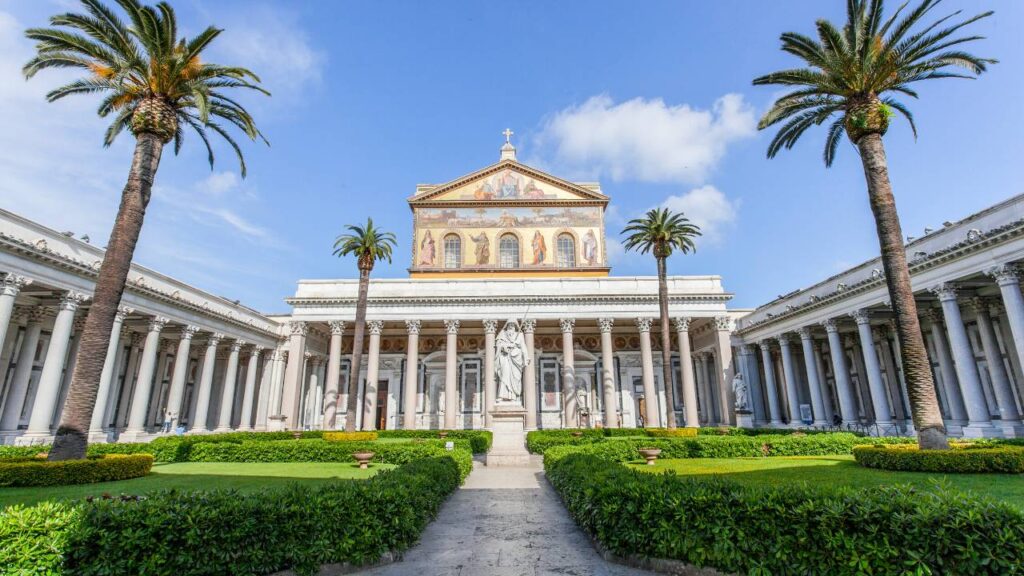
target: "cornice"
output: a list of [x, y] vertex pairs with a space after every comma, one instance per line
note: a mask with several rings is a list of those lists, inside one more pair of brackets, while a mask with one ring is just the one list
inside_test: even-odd
[[[919, 252], [908, 262], [909, 271], [912, 276], [1024, 236], [1024, 219], [1020, 219], [984, 232], [971, 230], [965, 239], [929, 253]], [[736, 333], [741, 336], [749, 332], [799, 315], [811, 311], [825, 307], [886, 286], [885, 276], [876, 269], [869, 277], [850, 285], [838, 283], [834, 290], [823, 295], [811, 294], [804, 303], [787, 305], [782, 313], [774, 314], [768, 313], [766, 318], [745, 325]], [[812, 287], [799, 292], [790, 297], [806, 294], [816, 288]], [[877, 262], [877, 258], [867, 263]]]
[[[97, 280], [100, 260], [90, 263], [61, 254], [48, 248], [45, 238], [32, 243], [0, 231], [0, 249], [25, 257], [49, 267], [64, 271], [93, 281]], [[126, 291], [225, 322], [231, 325], [259, 332], [276, 339], [276, 329], [268, 322], [266, 326], [260, 326], [252, 319], [245, 321], [231, 313], [222, 314], [210, 308], [208, 304], [186, 300], [176, 291], [169, 293], [161, 291], [146, 285], [144, 274], [134, 271], [135, 279], [130, 277], [125, 286]]]
[[[657, 303], [658, 298], [656, 294], [648, 296], [633, 295], [609, 296], [570, 295], [560, 296], [539, 296], [521, 295], [474, 297], [449, 297], [445, 296], [427, 297], [419, 296], [397, 297], [369, 297], [368, 307], [396, 305], [406, 306], [431, 305], [460, 306], [475, 306], [521, 304], [562, 304], [577, 303], [598, 304], [611, 303], [618, 304], [641, 303]], [[306, 298], [289, 298], [284, 301], [297, 309], [318, 306], [356, 306], [358, 297], [308, 297]], [[679, 295], [669, 296], [670, 303], [726, 303], [732, 298], [732, 294], [702, 294], [700, 295]]]
[[[467, 175], [437, 186], [432, 190], [420, 196], [411, 196], [407, 200], [411, 207], [426, 203], [448, 206], [456, 202], [446, 202], [430, 201], [430, 199], [464, 185], [476, 179], [494, 174], [506, 168], [514, 168], [551, 185], [568, 189], [585, 197], [606, 204], [609, 198], [603, 194], [598, 193], [574, 183], [554, 176], [510, 159], [505, 159]], [[473, 206], [479, 206], [482, 202], [476, 202]], [[500, 205], [500, 201], [495, 201], [495, 205]]]

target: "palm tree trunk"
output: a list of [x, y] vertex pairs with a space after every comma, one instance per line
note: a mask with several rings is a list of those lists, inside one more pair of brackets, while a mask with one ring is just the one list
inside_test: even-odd
[[[657, 263], [659, 295], [660, 324], [662, 345], [663, 383], [665, 389], [667, 409], [667, 428], [672, 429], [677, 428], [675, 413], [674, 391], [672, 375], [671, 358], [671, 336], [669, 323], [666, 257], [657, 257]], [[653, 406], [657, 409], [656, 401]]]
[[69, 390], [55, 439], [48, 458], [52, 461], [85, 458], [88, 440], [87, 433], [96, 399], [103, 365], [106, 357], [111, 331], [124, 289], [136, 245], [140, 234], [153, 183], [160, 161], [163, 143], [156, 135], [142, 132], [137, 138], [132, 164], [119, 209], [99, 272], [83, 332]]
[[884, 147], [880, 133], [869, 133], [858, 140], [857, 144], [861, 157], [867, 182], [870, 203], [875, 219], [881, 252], [881, 257], [893, 311], [896, 317], [896, 330], [901, 349], [901, 364], [906, 383], [914, 424], [917, 430], [919, 446], [923, 449], [948, 449], [946, 431], [937, 399], [931, 369], [919, 323], [914, 295], [910, 279], [902, 233], [889, 178]]
[[[351, 369], [348, 383], [349, 391], [347, 405], [346, 432], [352, 432], [356, 431], [356, 413], [358, 405], [358, 382], [361, 369], [365, 332], [367, 299], [370, 270], [361, 268], [359, 283], [353, 343], [353, 349]], [[372, 384], [368, 381], [364, 387], [364, 393]], [[363, 427], [367, 427], [367, 422], [363, 422]]]

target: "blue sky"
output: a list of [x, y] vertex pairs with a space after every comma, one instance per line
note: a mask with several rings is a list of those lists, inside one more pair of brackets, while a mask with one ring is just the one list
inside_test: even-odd
[[[180, 155], [165, 154], [137, 254], [139, 263], [267, 312], [283, 311], [298, 278], [355, 277], [355, 262], [331, 256], [331, 243], [344, 224], [362, 222], [368, 216], [400, 237], [395, 263], [374, 270], [378, 277], [403, 277], [410, 262], [411, 216], [405, 201], [419, 183], [442, 183], [496, 161], [504, 127], [513, 128], [520, 159], [569, 179], [599, 179], [613, 203], [607, 220], [611, 244], [625, 220], [662, 203], [686, 211], [710, 232], [694, 255], [672, 257], [671, 274], [720, 274], [737, 307], [753, 307], [874, 256], [878, 250], [858, 156], [847, 142], [828, 171], [820, 160], [824, 130], [810, 133], [794, 149], [768, 161], [764, 154], [771, 133], [757, 133], [753, 124], [778, 92], [749, 85], [754, 76], [798, 64], [778, 49], [780, 32], [812, 32], [815, 18], [842, 19], [842, 0], [617, 2], [290, 2], [173, 0], [186, 35], [212, 24], [227, 29], [209, 53], [209, 60], [248, 66], [262, 75], [274, 98], [245, 98], [272, 146], [245, 144], [250, 176], [243, 182], [229, 150], [222, 146], [212, 173], [199, 140], [191, 137]], [[938, 12], [996, 10], [996, 15], [972, 28], [989, 38], [971, 47], [975, 53], [1002, 60], [978, 81], [944, 81], [921, 87], [922, 100], [911, 103], [921, 133], [916, 143], [905, 124], [897, 123], [886, 138], [891, 174], [905, 233], [912, 236], [1024, 191], [1022, 152], [1024, 73], [1024, 2], [1005, 0], [947, 0]], [[104, 245], [128, 168], [132, 141], [127, 136], [108, 150], [100, 146], [103, 127], [89, 98], [46, 105], [41, 96], [63, 78], [60, 73], [43, 73], [25, 83], [18, 70], [32, 50], [21, 31], [77, 4], [71, 1], [0, 1], [0, 206], [58, 229], [88, 234], [94, 243]], [[654, 260], [612, 254], [613, 275], [653, 275]]]

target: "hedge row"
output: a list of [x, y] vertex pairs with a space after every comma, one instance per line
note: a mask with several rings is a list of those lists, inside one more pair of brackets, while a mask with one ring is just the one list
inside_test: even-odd
[[110, 455], [78, 460], [59, 461], [51, 462], [36, 457], [14, 458], [0, 461], [0, 487], [54, 486], [102, 482], [138, 478], [146, 475], [150, 472], [154, 459], [150, 454], [136, 454], [134, 455]]
[[[532, 431], [527, 434], [527, 447], [532, 453], [543, 454], [549, 447], [564, 445], [583, 445], [597, 443], [609, 438], [633, 437], [671, 438], [680, 437], [736, 436], [757, 438], [767, 436], [791, 436], [798, 437], [805, 436], [834, 435], [838, 432], [789, 429], [760, 428], [756, 429], [729, 427], [705, 427], [699, 428], [682, 427], [674, 429], [656, 428], [614, 428], [592, 429], [550, 429]], [[841, 432], [850, 436], [863, 437], [861, 433]]]
[[341, 431], [325, 431], [322, 436], [322, 440], [334, 442], [347, 442], [360, 441], [358, 442], [372, 441], [378, 439], [378, 432], [369, 431], [345, 432]]
[[925, 574], [1002, 575], [1023, 573], [1020, 559], [1024, 557], [1024, 513], [1009, 505], [960, 493], [919, 491], [906, 486], [863, 489], [824, 489], [801, 486], [775, 487], [749, 487], [722, 480], [681, 478], [674, 475], [637, 472], [566, 447], [550, 450], [545, 456], [546, 475], [576, 522], [615, 555], [670, 559], [732, 573], [755, 574]]
[[446, 439], [461, 439], [469, 441], [474, 454], [479, 454], [486, 453], [491, 447], [493, 438], [492, 432], [484, 430], [382, 430], [378, 432], [380, 438], [413, 438], [436, 439], [440, 437], [439, 432], [446, 432]]
[[[851, 454], [853, 446], [865, 444], [866, 439], [849, 433], [834, 433], [830, 434], [800, 436], [792, 435], [766, 435], [753, 437], [737, 436], [700, 436], [689, 438], [615, 438], [590, 440], [585, 437], [574, 439], [580, 441], [564, 445], [549, 445], [543, 452], [546, 456], [550, 451], [576, 447], [588, 454], [592, 454], [609, 461], [623, 462], [638, 459], [638, 448], [661, 448], [661, 458], [713, 458], [832, 455]], [[902, 444], [915, 442], [914, 438], [892, 437], [870, 438], [874, 444]], [[537, 442], [531, 448], [536, 452]]]
[[368, 564], [390, 551], [401, 551], [412, 545], [460, 480], [459, 466], [448, 456], [415, 461], [364, 481], [341, 481], [317, 488], [295, 484], [285, 488], [242, 493], [232, 490], [181, 492], [173, 490], [152, 493], [143, 499], [99, 499], [75, 503], [46, 502], [30, 508], [15, 506], [0, 512], [0, 566], [10, 574], [72, 574], [81, 575], [138, 574], [179, 576], [265, 574], [289, 568], [302, 575], [315, 574], [322, 563]]
[[1016, 446], [998, 446], [985, 448], [957, 447], [947, 450], [919, 450], [916, 445], [902, 445], [898, 446], [858, 446], [853, 449], [854, 458], [862, 466], [887, 470], [954, 473], [1004, 473], [1019, 474], [1024, 473], [1024, 448]]
[[401, 465], [427, 458], [449, 456], [457, 463], [461, 478], [465, 478], [472, 470], [472, 455], [468, 441], [454, 439], [455, 447], [449, 452], [441, 440], [426, 440], [422, 442], [396, 443], [362, 442], [326, 442], [314, 439], [279, 442], [204, 443], [193, 446], [188, 461], [197, 462], [356, 462], [351, 454], [361, 451], [374, 452], [373, 462]]

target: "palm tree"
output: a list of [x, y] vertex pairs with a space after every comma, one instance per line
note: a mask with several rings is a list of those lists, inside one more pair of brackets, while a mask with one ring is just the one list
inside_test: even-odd
[[836, 116], [828, 129], [824, 152], [824, 164], [831, 166], [844, 131], [859, 152], [867, 182], [869, 200], [875, 220], [884, 272], [894, 313], [913, 418], [920, 448], [947, 448], [946, 432], [936, 396], [931, 370], [921, 332], [907, 264], [901, 228], [890, 183], [886, 157], [882, 139], [895, 112], [906, 118], [916, 138], [916, 129], [910, 109], [891, 95], [918, 96], [912, 85], [925, 80], [949, 78], [975, 78], [997, 61], [978, 57], [963, 51], [960, 46], [983, 37], [958, 35], [959, 30], [992, 14], [991, 10], [951, 24], [958, 11], [923, 25], [923, 20], [942, 0], [925, 0], [907, 13], [905, 3], [888, 18], [883, 18], [883, 0], [847, 0], [847, 22], [841, 31], [827, 20], [817, 20], [818, 40], [791, 31], [781, 35], [782, 50], [801, 58], [808, 66], [772, 73], [753, 80], [754, 85], [781, 85], [798, 87], [778, 100], [759, 122], [760, 130], [785, 121], [768, 147], [768, 158], [774, 157], [782, 148], [790, 149], [806, 130]]
[[100, 0], [81, 0], [86, 13], [68, 13], [50, 17], [51, 28], [28, 29], [25, 36], [37, 42], [37, 53], [22, 69], [27, 79], [46, 68], [77, 68], [86, 71], [86, 75], [48, 93], [50, 103], [70, 95], [99, 94], [104, 96], [97, 111], [100, 117], [113, 117], [103, 139], [108, 147], [125, 128], [135, 136], [136, 142], [130, 171], [96, 284], [65, 406], [49, 458], [55, 460], [85, 458], [88, 429], [115, 314], [120, 302], [164, 145], [173, 140], [176, 154], [182, 145], [186, 125], [194, 130], [206, 146], [211, 167], [215, 159], [208, 138], [208, 130], [222, 136], [237, 154], [243, 178], [246, 172], [241, 150], [225, 127], [232, 124], [251, 139], [262, 138], [247, 110], [222, 92], [231, 88], [246, 88], [270, 95], [258, 85], [259, 79], [247, 69], [201, 62], [200, 55], [222, 31], [211, 26], [192, 39], [178, 38], [176, 18], [171, 6], [162, 2], [153, 7], [143, 5], [137, 0], [116, 0], [128, 17], [128, 24]]
[[[339, 256], [356, 255], [360, 277], [359, 281], [353, 345], [353, 352], [348, 383], [349, 389], [347, 406], [346, 431], [355, 431], [358, 387], [358, 377], [360, 373], [365, 332], [367, 299], [370, 273], [377, 261], [385, 260], [391, 263], [393, 249], [396, 243], [394, 234], [375, 228], [369, 217], [365, 226], [347, 225], [349, 233], [338, 236], [335, 242], [333, 254]], [[325, 428], [334, 429], [336, 422], [336, 403], [329, 403], [325, 415]]]
[[671, 364], [671, 338], [669, 322], [666, 259], [677, 250], [685, 254], [696, 250], [694, 238], [701, 235], [699, 227], [691, 222], [681, 213], [672, 213], [668, 208], [658, 208], [648, 211], [644, 217], [631, 220], [621, 233], [628, 234], [623, 246], [628, 250], [638, 250], [640, 254], [653, 253], [657, 263], [659, 300], [659, 316], [662, 345], [663, 380], [666, 392], [667, 414], [667, 428], [676, 428], [675, 404]]

